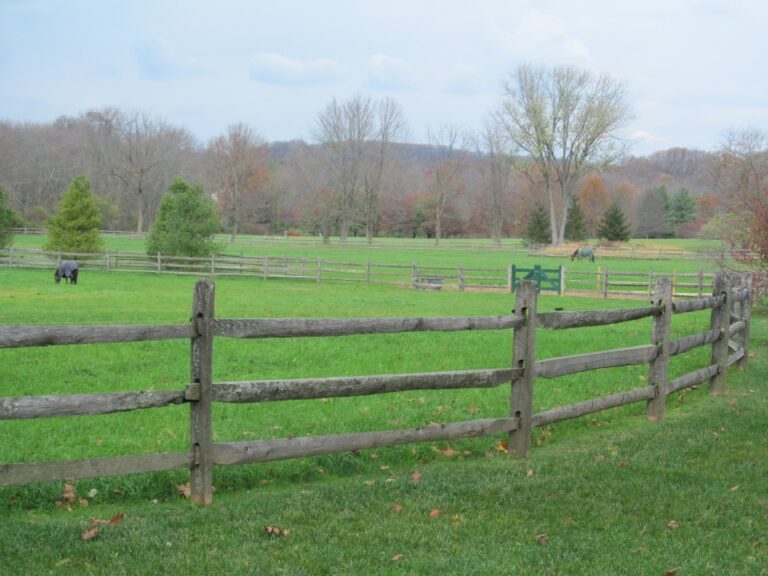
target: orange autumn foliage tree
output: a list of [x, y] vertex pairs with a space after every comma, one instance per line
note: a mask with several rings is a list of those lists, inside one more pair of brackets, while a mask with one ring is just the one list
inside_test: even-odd
[[590, 236], [595, 236], [597, 228], [605, 212], [610, 206], [612, 202], [603, 181], [599, 176], [593, 175], [587, 179], [579, 192], [579, 203], [585, 218], [585, 223]]
[[241, 123], [229, 126], [227, 133], [213, 140], [209, 147], [214, 160], [219, 184], [216, 194], [222, 216], [234, 239], [250, 216], [259, 210], [260, 204], [265, 204], [264, 192], [269, 179], [265, 141], [248, 126]]

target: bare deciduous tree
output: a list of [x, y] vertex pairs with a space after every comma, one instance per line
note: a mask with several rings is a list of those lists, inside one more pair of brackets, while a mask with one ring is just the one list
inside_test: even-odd
[[497, 123], [489, 122], [479, 137], [478, 150], [482, 156], [483, 186], [487, 197], [486, 208], [490, 234], [495, 246], [500, 246], [504, 219], [504, 197], [509, 193], [510, 185], [510, 157], [504, 153], [504, 136]]
[[265, 141], [249, 127], [242, 123], [230, 125], [226, 134], [214, 139], [209, 146], [217, 172], [218, 190], [217, 197], [223, 216], [227, 220], [233, 240], [236, 238], [244, 219], [246, 209], [253, 209], [258, 203], [259, 197], [268, 181], [268, 176]]
[[185, 131], [173, 127], [145, 112], [136, 112], [129, 115], [124, 125], [121, 141], [122, 145], [123, 164], [119, 175], [126, 187], [135, 193], [136, 231], [140, 233], [145, 229], [144, 223], [149, 211], [148, 207], [149, 203], [158, 204], [167, 183], [155, 177], [160, 174], [163, 163], [167, 161], [169, 153], [173, 149], [172, 142], [186, 139]]
[[373, 103], [370, 97], [358, 95], [346, 102], [341, 104], [334, 99], [318, 117], [315, 133], [315, 138], [325, 149], [332, 179], [332, 187], [336, 194], [338, 201], [340, 243], [346, 242], [352, 222], [355, 195], [362, 182], [363, 165], [366, 145], [375, 133], [375, 116]]
[[407, 128], [401, 108], [394, 100], [386, 99], [376, 102], [367, 96], [358, 95], [341, 104], [334, 99], [319, 116], [314, 137], [326, 153], [331, 179], [330, 185], [335, 194], [338, 211], [340, 242], [345, 243], [356, 214], [361, 213], [368, 241], [371, 242], [379, 212], [379, 198], [391, 143], [405, 136]]
[[364, 217], [367, 242], [371, 244], [379, 214], [379, 200], [385, 168], [389, 160], [389, 149], [392, 142], [405, 137], [407, 132], [407, 125], [401, 107], [393, 99], [384, 99], [376, 104], [376, 141], [370, 145], [374, 148], [372, 156], [365, 166], [364, 185]]
[[755, 129], [731, 130], [725, 135], [720, 154], [720, 161], [714, 173], [714, 183], [723, 200], [724, 212], [721, 216], [721, 236], [729, 245], [735, 259], [755, 269], [768, 269], [768, 183], [768, 140], [764, 132]]
[[436, 131], [428, 130], [428, 139], [431, 145], [430, 152], [431, 175], [430, 190], [434, 200], [435, 218], [435, 244], [439, 244], [443, 232], [444, 216], [449, 202], [463, 190], [462, 174], [466, 163], [466, 152], [461, 141], [462, 136], [459, 129], [455, 125], [445, 124]]
[[631, 119], [623, 84], [607, 76], [596, 77], [589, 72], [566, 66], [549, 69], [522, 65], [515, 70], [504, 86], [504, 97], [496, 117], [504, 129], [511, 144], [530, 158], [544, 182], [544, 191], [548, 199], [553, 243], [562, 243], [570, 197], [575, 194], [578, 180], [592, 169], [593, 164], [611, 162], [616, 156], [619, 130]]

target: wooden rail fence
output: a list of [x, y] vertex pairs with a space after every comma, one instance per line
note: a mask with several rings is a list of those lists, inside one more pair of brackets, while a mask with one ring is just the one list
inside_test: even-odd
[[[192, 320], [189, 325], [136, 326], [132, 325], [86, 326], [0, 326], [0, 348], [127, 342], [168, 339], [191, 339], [190, 382], [181, 390], [46, 396], [0, 397], [0, 418], [5, 420], [103, 414], [188, 403], [190, 407], [190, 448], [185, 452], [125, 456], [72, 461], [17, 463], [0, 463], [0, 485], [19, 484], [188, 468], [193, 502], [206, 505], [212, 502], [212, 466], [244, 464], [417, 442], [447, 440], [474, 436], [507, 434], [509, 454], [526, 457], [530, 450], [532, 428], [635, 402], [646, 401], [648, 418], [657, 419], [664, 415], [665, 398], [673, 392], [709, 381], [711, 394], [724, 393], [728, 366], [735, 363], [747, 366], [751, 301], [750, 276], [739, 277], [719, 274], [711, 297], [672, 302], [670, 281], [660, 278], [650, 307], [599, 311], [538, 313], [536, 284], [525, 280], [517, 286], [515, 312], [507, 316], [420, 318], [326, 318], [218, 319], [214, 313], [214, 283], [203, 279], [195, 285]], [[350, 377], [213, 383], [213, 342], [215, 338], [288, 338], [427, 331], [464, 331], [469, 330], [512, 330], [512, 365], [501, 368], [446, 372]], [[511, 405], [508, 415], [418, 428], [350, 434], [220, 443], [213, 443], [212, 402], [240, 403], [356, 396], [419, 390], [490, 388], [511, 385]], [[535, 378], [553, 378], [584, 371], [647, 363], [649, 385], [534, 414], [532, 410]], [[650, 344], [536, 361], [536, 329], [569, 329], [633, 321], [652, 317], [653, 333]], [[670, 357], [704, 345], [712, 348], [710, 364], [671, 381], [666, 374]], [[711, 308], [709, 330], [670, 341], [672, 316]]]
[[[518, 280], [534, 269], [522, 269], [511, 264], [505, 268], [483, 268], [459, 266], [424, 266], [416, 264], [390, 264], [371, 262], [343, 262], [319, 258], [294, 258], [269, 256], [217, 255], [205, 258], [173, 257], [162, 255], [148, 256], [142, 253], [111, 251], [101, 254], [60, 253], [10, 247], [0, 250], [0, 266], [24, 268], [53, 268], [53, 263], [63, 259], [79, 260], [85, 268], [115, 272], [254, 277], [262, 279], [290, 279], [317, 282], [338, 282], [389, 285], [434, 290], [448, 289], [459, 290], [500, 290], [512, 292]], [[673, 298], [700, 298], [712, 291], [714, 275], [703, 271], [695, 273], [613, 272], [604, 267], [596, 266], [593, 270], [569, 269], [561, 265], [559, 269], [543, 270], [551, 278], [559, 278], [559, 294], [585, 294], [607, 298], [651, 298], [658, 278], [670, 278]], [[557, 289], [553, 286], [543, 285], [545, 289]], [[764, 277], [760, 284], [767, 283]]]

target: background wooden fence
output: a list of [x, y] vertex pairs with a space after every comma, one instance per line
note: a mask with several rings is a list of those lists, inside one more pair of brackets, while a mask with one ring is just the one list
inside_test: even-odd
[[[0, 485], [15, 484], [189, 468], [193, 502], [211, 504], [213, 465], [244, 464], [415, 442], [447, 440], [484, 435], [508, 434], [509, 454], [524, 456], [529, 453], [532, 428], [634, 402], [647, 401], [649, 418], [662, 418], [667, 394], [708, 381], [712, 394], [724, 393], [728, 365], [738, 362], [745, 367], [748, 356], [751, 294], [749, 277], [719, 275], [712, 296], [676, 302], [671, 301], [671, 282], [659, 278], [652, 305], [639, 308], [599, 311], [538, 313], [536, 283], [524, 280], [517, 287], [515, 311], [512, 315], [487, 317], [318, 319], [295, 318], [261, 319], [217, 319], [214, 314], [214, 283], [206, 279], [195, 285], [192, 320], [189, 325], [140, 326], [132, 325], [74, 326], [0, 326], [0, 348], [190, 338], [190, 382], [182, 390], [52, 396], [0, 397], [0, 420], [102, 414], [188, 403], [190, 407], [190, 448], [186, 452], [113, 457], [74, 461], [0, 464]], [[289, 338], [426, 331], [501, 330], [512, 330], [512, 365], [493, 369], [429, 373], [309, 379], [213, 383], [213, 339], [219, 337], [248, 338]], [[435, 389], [491, 388], [511, 384], [511, 407], [508, 415], [418, 428], [351, 434], [237, 442], [213, 443], [212, 402], [253, 402], [340, 397]], [[533, 386], [535, 378], [553, 378], [583, 371], [647, 363], [650, 373], [647, 386], [533, 414]], [[568, 329], [632, 321], [648, 317], [653, 318], [653, 334], [650, 344], [536, 361], [536, 329]], [[671, 381], [667, 375], [669, 358], [701, 346], [712, 346], [710, 364]], [[671, 341], [670, 328], [673, 315], [711, 308], [710, 329]]]
[[[254, 277], [262, 279], [295, 279], [316, 282], [344, 282], [402, 286], [420, 289], [481, 290], [513, 291], [515, 284], [529, 269], [522, 270], [511, 265], [504, 268], [483, 268], [459, 266], [424, 266], [416, 264], [390, 264], [371, 262], [347, 262], [318, 258], [295, 258], [264, 256], [215, 255], [206, 258], [173, 257], [161, 255], [149, 256], [143, 253], [110, 251], [100, 254], [61, 253], [12, 248], [0, 249], [0, 267], [48, 268], [53, 271], [54, 263], [62, 259], [73, 259], [81, 262], [84, 268], [123, 273], [142, 272], [146, 273]], [[688, 274], [641, 272], [612, 272], [598, 265], [592, 271], [561, 268], [549, 271], [553, 277], [558, 273], [561, 279], [560, 294], [599, 296], [607, 298], [647, 298], [653, 295], [657, 279], [670, 278], [673, 298], [701, 297], [712, 292], [714, 274], [702, 272]]]

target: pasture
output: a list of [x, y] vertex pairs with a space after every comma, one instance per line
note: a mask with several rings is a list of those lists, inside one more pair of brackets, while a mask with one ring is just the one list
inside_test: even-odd
[[[764, 423], [768, 404], [759, 373], [764, 370], [765, 316], [756, 315], [752, 333], [755, 355], [748, 373], [732, 373], [727, 399], [707, 397], [706, 390], [689, 391], [670, 403], [665, 422], [647, 424], [643, 407], [634, 405], [537, 430], [532, 456], [525, 461], [509, 460], [497, 448], [498, 438], [404, 446], [215, 471], [216, 502], [211, 510], [191, 509], [177, 492], [187, 474], [163, 473], [79, 481], [76, 490], [89, 506], [56, 507], [64, 489], [60, 483], [0, 489], [0, 512], [9, 519], [0, 530], [3, 557], [16, 572], [159, 574], [179, 571], [276, 574], [389, 573], [640, 573], [760, 573], [767, 570], [768, 476]], [[473, 369], [509, 365], [512, 334], [501, 331], [463, 334], [414, 334], [255, 341], [216, 340], [215, 379], [278, 378]], [[228, 441], [371, 430], [508, 414], [508, 388], [494, 390], [425, 392], [323, 401], [215, 406], [217, 440]], [[84, 270], [78, 286], [55, 285], [50, 271], [1, 269], [0, 274], [0, 324], [183, 323], [189, 319], [194, 277], [113, 274]], [[515, 304], [512, 294], [427, 292], [379, 287], [228, 278], [216, 280], [217, 315], [229, 317], [331, 317], [495, 315], [508, 313]], [[0, 365], [2, 396], [176, 388], [188, 381], [188, 341], [3, 350]], [[179, 408], [107, 416], [0, 422], [0, 462], [63, 459], [186, 449], [189, 433]], [[647, 377], [643, 367], [610, 370], [537, 383], [537, 410], [636, 386]], [[609, 327], [549, 333], [539, 342], [540, 358], [649, 342], [650, 320]], [[542, 296], [539, 311], [630, 307], [637, 303]], [[81, 538], [91, 517], [107, 517], [123, 512], [126, 521], [89, 542]], [[702, 360], [689, 356], [673, 359], [671, 378]], [[424, 251], [417, 258], [461, 258], [463, 251]], [[709, 322], [706, 312], [680, 318], [701, 328]], [[264, 526], [276, 526], [290, 534], [264, 534]], [[415, 257], [398, 247], [389, 258]]]
[[[617, 272], [647, 272], [649, 268], [661, 273], [691, 273], [701, 271], [715, 272], [715, 263], [709, 260], [663, 258], [639, 259], [606, 257], [599, 248], [595, 250], [596, 262], [571, 262], [568, 254], [547, 257], [529, 255], [518, 239], [505, 239], [500, 248], [494, 248], [488, 239], [444, 239], [437, 247], [431, 239], [376, 238], [371, 246], [367, 245], [364, 238], [349, 238], [346, 245], [340, 245], [335, 238], [330, 245], [323, 245], [319, 237], [269, 237], [241, 235], [233, 245], [228, 235], [219, 235], [216, 239], [222, 254], [255, 257], [263, 256], [293, 258], [324, 259], [362, 263], [369, 261], [390, 264], [446, 267], [505, 268], [512, 264], [526, 268], [539, 264], [545, 267], [556, 267], [562, 263], [575, 270], [594, 270], [599, 266]], [[664, 239], [651, 241], [641, 240], [632, 241], [629, 245], [648, 250], [687, 250], [705, 247], [716, 249], [720, 244], [715, 241]], [[145, 252], [144, 240], [135, 237], [120, 235], [104, 235], [106, 250], [140, 253]], [[41, 248], [47, 236], [16, 234], [13, 245], [18, 248]], [[589, 240], [586, 244], [594, 245], [597, 240]]]

